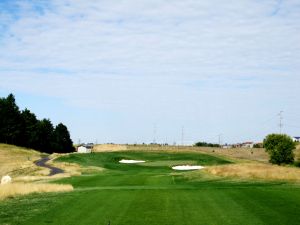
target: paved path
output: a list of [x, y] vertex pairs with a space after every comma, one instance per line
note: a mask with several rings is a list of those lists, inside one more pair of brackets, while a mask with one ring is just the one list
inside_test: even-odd
[[46, 158], [43, 158], [39, 160], [35, 161], [35, 165], [42, 167], [44, 167], [50, 169], [50, 172], [48, 176], [52, 176], [57, 174], [64, 173], [64, 169], [63, 171], [62, 169], [55, 167], [49, 165], [45, 163], [50, 160], [49, 157], [44, 157]]

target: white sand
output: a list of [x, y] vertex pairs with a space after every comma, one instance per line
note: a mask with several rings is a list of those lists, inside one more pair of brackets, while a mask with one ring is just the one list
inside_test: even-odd
[[173, 166], [172, 169], [177, 170], [199, 170], [205, 168], [202, 166], [197, 166], [185, 165], [181, 165], [179, 166]]
[[128, 164], [140, 163], [144, 163], [146, 161], [138, 160], [127, 160], [123, 159], [118, 162]]

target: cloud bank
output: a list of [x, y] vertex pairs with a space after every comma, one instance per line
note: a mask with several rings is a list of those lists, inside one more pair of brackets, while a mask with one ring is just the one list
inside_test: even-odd
[[[257, 1], [208, 1], [160, 1], [62, 1], [1, 1], [0, 6], [0, 89], [4, 91], [60, 99], [66, 109], [83, 111], [82, 118], [72, 120], [65, 116], [50, 115], [72, 124], [74, 137], [85, 139], [107, 137], [102, 141], [131, 142], [152, 140], [152, 124], [160, 124], [159, 128], [161, 140], [178, 141], [180, 137], [180, 128], [184, 125], [187, 133], [186, 142], [201, 139], [216, 140], [215, 136], [219, 133], [224, 133], [224, 140], [229, 142], [244, 139], [260, 139], [268, 132], [277, 130], [275, 120], [266, 130], [261, 123], [281, 110], [289, 112], [299, 112], [299, 107], [300, 61], [300, 3], [296, 1], [275, 1], [271, 0]], [[107, 113], [92, 116], [98, 128], [85, 128], [88, 133], [78, 132], [78, 128], [93, 122], [86, 122], [90, 116], [84, 109]], [[296, 128], [286, 127], [286, 131], [292, 134], [300, 131]], [[288, 122], [295, 127], [300, 121], [299, 117]]]

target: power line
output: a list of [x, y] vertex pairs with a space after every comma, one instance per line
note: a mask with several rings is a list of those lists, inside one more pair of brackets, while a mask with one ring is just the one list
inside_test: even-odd
[[283, 111], [280, 111], [279, 115], [278, 113], [279, 119], [279, 125], [280, 135], [282, 133], [283, 123], [282, 124], [283, 118]]
[[300, 128], [300, 126], [296, 126], [287, 124], [285, 124], [285, 126], [290, 127], [296, 128]]

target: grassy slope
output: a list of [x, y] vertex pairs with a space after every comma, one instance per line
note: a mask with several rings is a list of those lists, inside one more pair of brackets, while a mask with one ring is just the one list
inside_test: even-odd
[[41, 158], [41, 153], [38, 152], [33, 150], [16, 146], [12, 145], [2, 144], [0, 144], [0, 177], [8, 174], [13, 177], [31, 174], [40, 170], [39, 168], [35, 166], [33, 162], [36, 160]]
[[[110, 221], [112, 225], [117, 224], [152, 225], [238, 224], [250, 225], [271, 224], [300, 224], [298, 213], [300, 206], [300, 187], [284, 183], [240, 182], [231, 182], [225, 179], [217, 179], [207, 178], [203, 173], [203, 178], [197, 181], [184, 178], [184, 174], [194, 172], [177, 172], [170, 169], [170, 165], [176, 165], [187, 162], [204, 165], [212, 165], [229, 163], [225, 160], [197, 153], [166, 153], [116, 152], [108, 153], [81, 155], [73, 155], [59, 159], [69, 162], [76, 162], [86, 166], [91, 165], [107, 168], [103, 173], [88, 174], [78, 177], [73, 177], [61, 180], [61, 183], [70, 183], [75, 187], [75, 191], [67, 194], [49, 194], [33, 195], [26, 197], [13, 199], [0, 203], [0, 224], [79, 224], [106, 224]], [[146, 159], [147, 163], [139, 165], [126, 165], [117, 163], [121, 158], [132, 159]]]
[[[3, 176], [8, 175], [12, 177], [12, 184], [0, 185], [0, 201], [7, 198], [11, 198], [13, 196], [24, 195], [35, 192], [39, 193], [42, 192], [51, 192], [70, 191], [73, 189], [71, 185], [67, 185], [49, 184], [45, 182], [50, 178], [47, 176], [49, 173], [49, 169], [38, 167], [33, 162], [41, 158], [44, 154], [41, 153], [34, 150], [6, 144], [0, 144], [0, 180]], [[45, 181], [42, 183], [43, 179]], [[1, 222], [1, 216], [0, 219]]]

